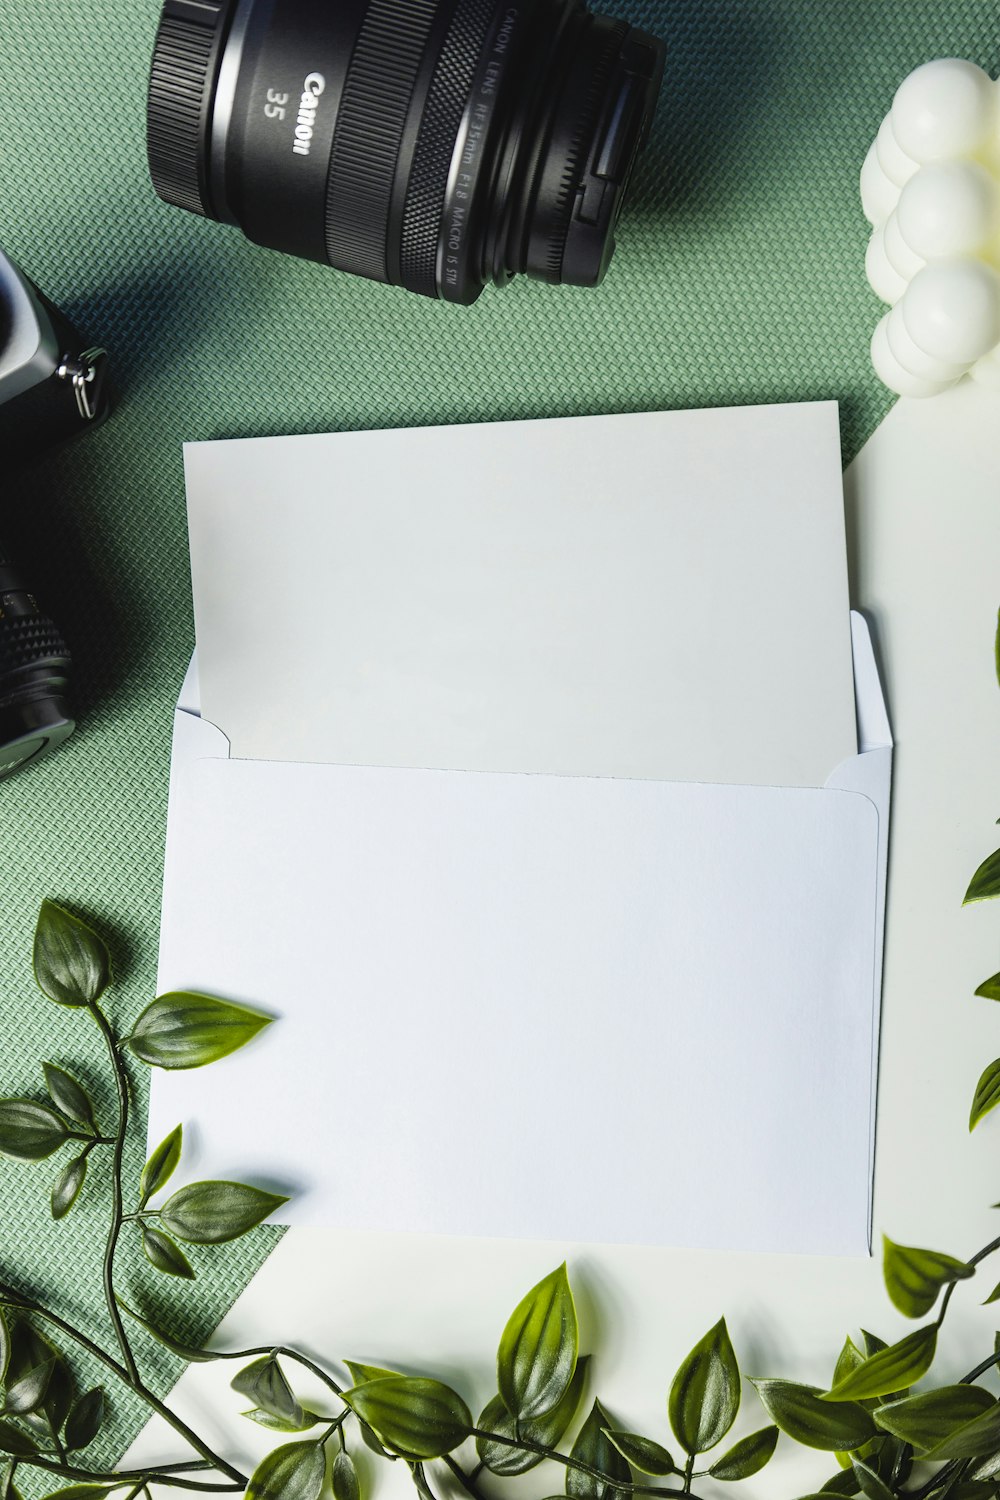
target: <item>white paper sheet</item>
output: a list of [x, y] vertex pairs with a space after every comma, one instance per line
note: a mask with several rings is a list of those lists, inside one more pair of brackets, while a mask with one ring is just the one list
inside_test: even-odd
[[238, 757], [354, 764], [821, 786], [834, 765], [856, 751], [837, 411], [834, 402], [203, 443], [185, 448], [196, 621], [205, 716], [226, 732]]

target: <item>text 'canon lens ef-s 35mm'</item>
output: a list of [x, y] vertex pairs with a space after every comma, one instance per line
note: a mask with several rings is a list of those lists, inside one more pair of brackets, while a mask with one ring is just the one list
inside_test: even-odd
[[470, 304], [489, 280], [501, 284], [519, 271], [555, 283], [594, 286], [601, 280], [613, 252], [615, 229], [637, 152], [648, 131], [662, 75], [664, 45], [640, 29], [588, 10], [582, 0], [166, 0], [155, 46], [149, 93], [148, 146], [152, 179], [161, 198], [205, 216], [238, 225], [252, 241], [433, 297]]

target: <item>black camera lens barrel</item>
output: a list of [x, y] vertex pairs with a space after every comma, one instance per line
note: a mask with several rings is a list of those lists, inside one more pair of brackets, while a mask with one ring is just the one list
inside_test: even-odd
[[5, 546], [0, 541], [0, 780], [69, 737], [75, 726], [67, 705], [71, 658], [59, 629], [42, 611], [22, 571]]
[[471, 302], [490, 279], [501, 284], [519, 271], [554, 282], [595, 285], [606, 271], [632, 163], [649, 127], [663, 68], [663, 45], [635, 27], [589, 12], [582, 0], [346, 0], [321, 8], [312, 0], [165, 0], [150, 76], [148, 141], [151, 175], [161, 198], [203, 215], [235, 224], [257, 242], [448, 301]]

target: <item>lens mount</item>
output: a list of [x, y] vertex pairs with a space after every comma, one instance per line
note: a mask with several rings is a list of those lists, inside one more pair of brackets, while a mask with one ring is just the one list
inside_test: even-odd
[[343, 0], [320, 11], [311, 0], [165, 0], [153, 58], [149, 96], [149, 161], [155, 189], [167, 202], [237, 225], [254, 241], [450, 302], [471, 303], [489, 280], [502, 284], [519, 271], [551, 282], [595, 286], [607, 268], [632, 165], [649, 127], [662, 73], [663, 45], [627, 23], [591, 13], [582, 0]]

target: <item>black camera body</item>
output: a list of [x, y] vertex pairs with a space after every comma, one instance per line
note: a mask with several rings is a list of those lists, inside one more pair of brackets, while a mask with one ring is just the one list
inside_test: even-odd
[[[87, 347], [67, 318], [0, 251], [0, 449], [8, 462], [25, 463], [34, 455], [100, 421], [107, 412], [104, 350]], [[71, 656], [60, 630], [41, 608], [29, 582], [4, 542], [0, 539], [0, 780], [32, 762], [68, 738], [75, 726], [67, 701]]]

